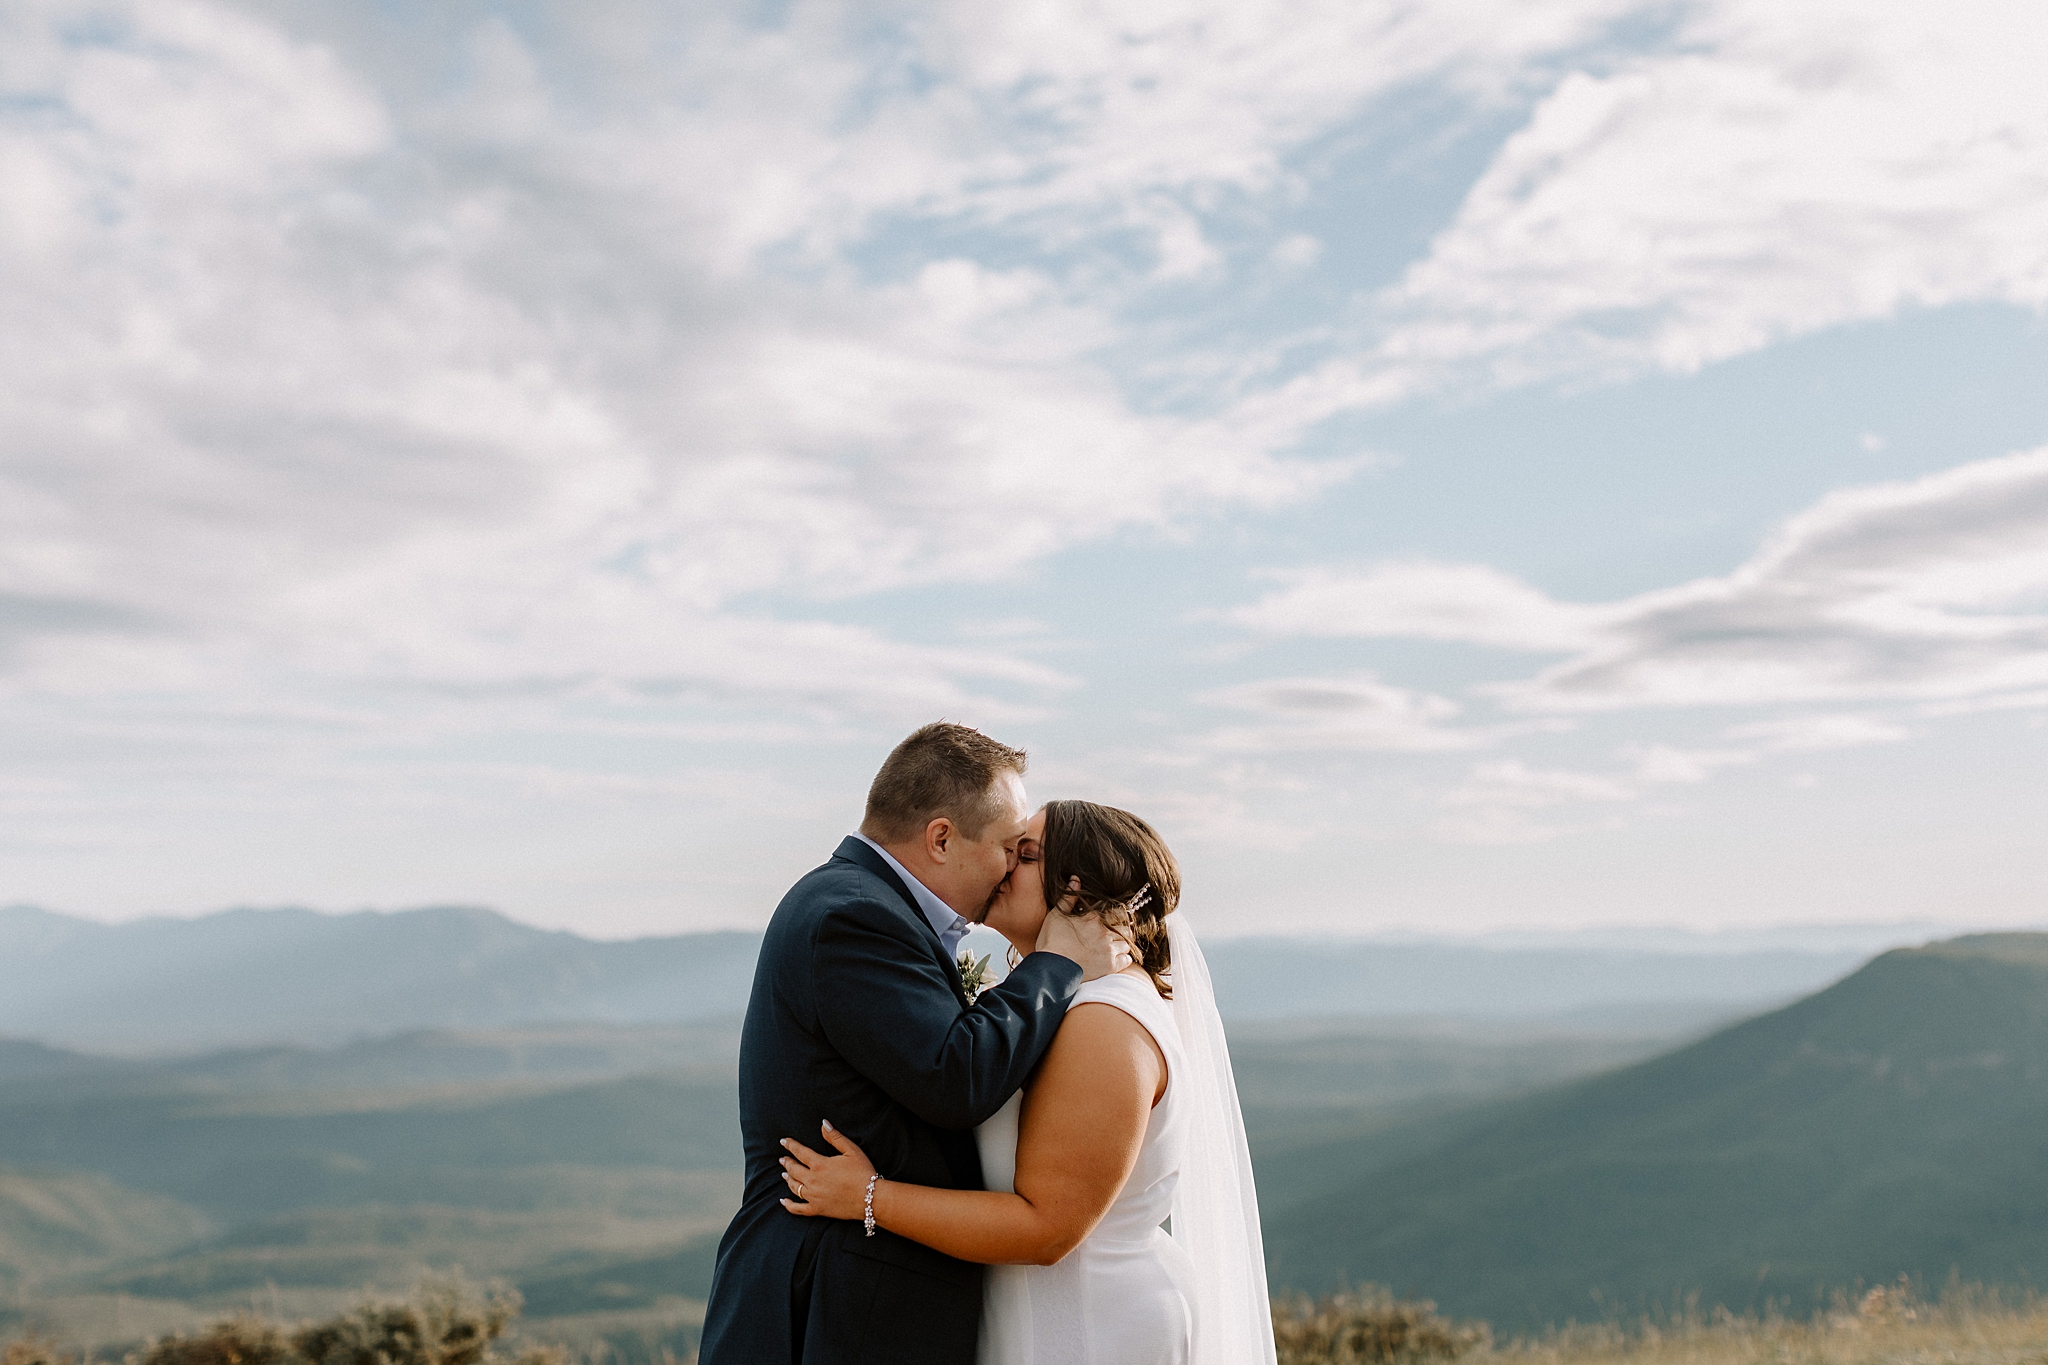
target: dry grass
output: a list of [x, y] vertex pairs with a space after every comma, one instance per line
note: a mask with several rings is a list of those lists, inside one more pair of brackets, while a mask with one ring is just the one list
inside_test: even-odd
[[1745, 1317], [1683, 1309], [1659, 1321], [1569, 1327], [1497, 1345], [1482, 1324], [1457, 1324], [1440, 1319], [1428, 1303], [1404, 1303], [1371, 1286], [1310, 1304], [1306, 1299], [1275, 1302], [1280, 1365], [1363, 1365], [1367, 1362], [1458, 1360], [1464, 1365], [2048, 1365], [2048, 1299], [1954, 1284], [1931, 1302], [1905, 1282], [1838, 1299], [1831, 1310], [1802, 1321], [1775, 1315]]
[[[1839, 1299], [1831, 1310], [1806, 1320], [1683, 1311], [1632, 1325], [1578, 1325], [1497, 1344], [1485, 1324], [1447, 1321], [1429, 1303], [1403, 1301], [1368, 1285], [1317, 1301], [1300, 1298], [1276, 1300], [1274, 1313], [1279, 1365], [1420, 1365], [1455, 1361], [1463, 1365], [2048, 1365], [2048, 1298], [1953, 1285], [1931, 1302], [1903, 1283]], [[532, 1348], [508, 1355], [498, 1347], [518, 1308], [517, 1296], [499, 1291], [477, 1296], [458, 1280], [428, 1280], [405, 1302], [367, 1303], [343, 1317], [286, 1329], [252, 1316], [225, 1321], [206, 1332], [168, 1335], [126, 1356], [120, 1365], [568, 1365], [609, 1365], [611, 1353], [599, 1342], [580, 1349]], [[0, 1365], [98, 1365], [92, 1358], [31, 1336], [0, 1347]], [[661, 1349], [649, 1354], [660, 1365], [693, 1365]]]

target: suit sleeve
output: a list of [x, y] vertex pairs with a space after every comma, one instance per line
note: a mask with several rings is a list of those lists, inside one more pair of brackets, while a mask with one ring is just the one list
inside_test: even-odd
[[982, 992], [974, 1006], [962, 1011], [944, 969], [902, 916], [870, 903], [855, 903], [836, 909], [822, 919], [813, 942], [814, 985], [821, 1030], [832, 1045], [852, 1066], [925, 1121], [945, 1129], [970, 1129], [994, 1114], [1023, 1084], [1048, 1048], [1081, 981], [1081, 967], [1060, 954], [1032, 953], [999, 985]]

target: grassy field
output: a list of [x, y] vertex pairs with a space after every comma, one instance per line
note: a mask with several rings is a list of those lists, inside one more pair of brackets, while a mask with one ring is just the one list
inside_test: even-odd
[[1498, 1343], [1484, 1324], [1446, 1322], [1426, 1303], [1401, 1303], [1371, 1288], [1317, 1301], [1295, 1300], [1275, 1303], [1280, 1365], [1363, 1365], [1367, 1362], [1457, 1361], [1461, 1365], [2039, 1365], [2048, 1359], [2048, 1299], [1954, 1285], [1932, 1302], [1924, 1301], [1908, 1283], [1835, 1297], [1833, 1307], [1807, 1318], [1700, 1312], [1692, 1305], [1631, 1323], [1576, 1324]]

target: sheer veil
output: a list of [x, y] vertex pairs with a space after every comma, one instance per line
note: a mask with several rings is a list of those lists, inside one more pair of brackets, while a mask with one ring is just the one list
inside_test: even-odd
[[1190, 1365], [1273, 1365], [1276, 1356], [1254, 1179], [1233, 1072], [1206, 962], [1185, 912], [1168, 915], [1173, 1014], [1186, 1056], [1181, 1102], [1187, 1141], [1171, 1215], [1172, 1236], [1189, 1254], [1195, 1269], [1195, 1334]]

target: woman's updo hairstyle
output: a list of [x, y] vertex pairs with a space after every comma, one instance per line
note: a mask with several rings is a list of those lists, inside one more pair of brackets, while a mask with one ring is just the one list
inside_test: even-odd
[[1155, 830], [1135, 814], [1086, 801], [1068, 800], [1047, 803], [1040, 855], [1047, 909], [1055, 910], [1068, 893], [1070, 879], [1080, 878], [1075, 913], [1099, 913], [1111, 927], [1125, 930], [1134, 944], [1136, 960], [1149, 974], [1161, 996], [1171, 999], [1169, 937], [1164, 918], [1176, 908], [1181, 890], [1177, 862]]

